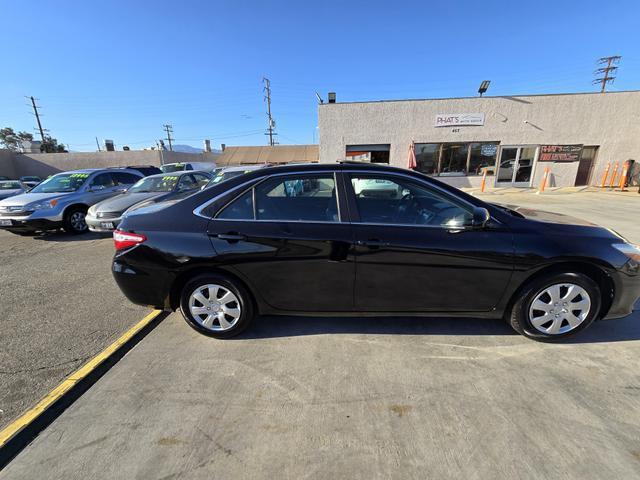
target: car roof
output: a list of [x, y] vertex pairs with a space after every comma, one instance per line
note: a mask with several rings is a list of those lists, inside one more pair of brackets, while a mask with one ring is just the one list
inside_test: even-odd
[[91, 168], [71, 170], [60, 172], [54, 175], [65, 173], [63, 174], [85, 173], [90, 174], [98, 172], [102, 173], [103, 172], [120, 172], [129, 170], [131, 174], [132, 173], [140, 175], [140, 172], [126, 168], [118, 167], [110, 167], [106, 168]]
[[230, 172], [243, 171], [251, 171], [255, 170], [269, 167], [269, 164], [249, 164], [247, 165], [241, 165], [226, 167], [222, 167], [222, 173]]

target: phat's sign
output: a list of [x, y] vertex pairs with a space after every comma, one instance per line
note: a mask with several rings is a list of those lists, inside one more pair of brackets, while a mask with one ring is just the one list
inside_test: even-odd
[[483, 126], [485, 119], [485, 113], [459, 113], [457, 114], [437, 114], [434, 119], [434, 127], [448, 127], [471, 126]]

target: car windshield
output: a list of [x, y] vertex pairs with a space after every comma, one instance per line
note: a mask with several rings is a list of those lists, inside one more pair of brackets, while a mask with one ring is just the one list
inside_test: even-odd
[[27, 177], [21, 177], [22, 182], [23, 181], [38, 182], [40, 179], [37, 177], [29, 176], [25, 176]]
[[22, 188], [20, 183], [16, 181], [0, 181], [0, 190], [9, 190], [20, 189]]
[[186, 167], [185, 168], [185, 164], [182, 164], [178, 163], [176, 164], [172, 164], [164, 165], [160, 167], [163, 173], [170, 173], [180, 171], [184, 171]]
[[250, 170], [245, 171], [241, 170], [233, 171], [224, 172], [226, 171], [219, 172], [216, 176], [211, 179], [207, 185], [208, 186], [214, 185], [226, 180], [242, 175]]
[[128, 190], [129, 193], [158, 192], [170, 192], [174, 190], [179, 178], [179, 175], [167, 175], [160, 177], [148, 177], [139, 181]]
[[85, 184], [90, 174], [88, 173], [62, 173], [53, 176], [45, 180], [29, 192], [32, 193], [55, 193], [72, 192], [76, 191], [84, 184]]

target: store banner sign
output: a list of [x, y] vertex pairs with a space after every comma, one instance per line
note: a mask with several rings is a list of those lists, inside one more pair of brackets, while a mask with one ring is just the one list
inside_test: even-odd
[[458, 113], [456, 114], [437, 114], [434, 119], [434, 127], [448, 127], [471, 126], [483, 126], [485, 119], [485, 113]]
[[541, 145], [538, 161], [543, 162], [570, 162], [579, 161], [582, 153], [583, 145]]

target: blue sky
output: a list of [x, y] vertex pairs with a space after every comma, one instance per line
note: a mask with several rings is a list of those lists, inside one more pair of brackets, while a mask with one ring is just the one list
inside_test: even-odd
[[465, 0], [415, 1], [190, 1], [0, 1], [2, 16], [0, 44], [4, 46], [0, 79], [0, 125], [33, 132], [35, 122], [24, 95], [38, 97], [44, 125], [52, 135], [78, 151], [95, 151], [95, 139], [114, 138], [118, 147], [142, 148], [163, 137], [162, 124], [173, 123], [176, 142], [200, 147], [204, 138], [211, 138], [215, 145], [263, 145], [266, 122], [261, 79], [266, 75], [272, 81], [272, 108], [281, 144], [314, 142], [318, 112], [314, 92], [337, 91], [338, 101], [445, 97], [474, 95], [481, 80], [491, 79], [490, 95], [595, 91], [591, 83], [597, 57], [616, 54], [623, 56], [613, 90], [640, 89], [640, 3], [636, 1], [469, 1]]

